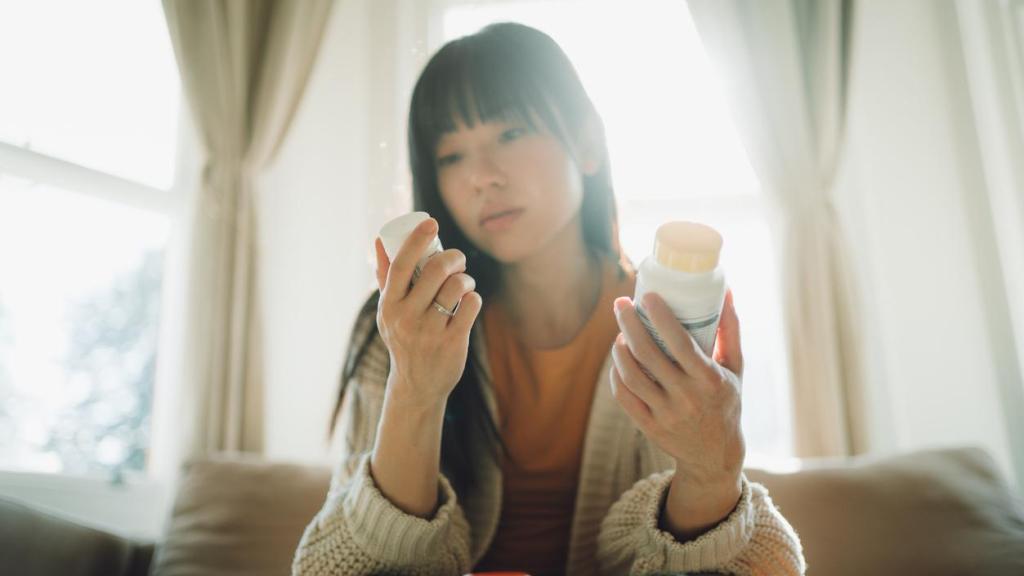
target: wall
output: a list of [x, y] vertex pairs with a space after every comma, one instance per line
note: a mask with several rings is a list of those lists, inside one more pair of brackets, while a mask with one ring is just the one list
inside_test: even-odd
[[258, 184], [258, 304], [262, 322], [262, 348], [264, 356], [265, 412], [265, 449], [268, 457], [291, 460], [318, 460], [325, 456], [326, 429], [345, 346], [358, 302], [368, 295], [372, 278], [367, 259], [366, 223], [369, 183], [368, 167], [372, 152], [367, 143], [369, 90], [366, 53], [369, 40], [366, 1], [337, 2], [326, 30], [322, 48], [300, 107], [278, 156]]
[[258, 305], [263, 318], [262, 343], [264, 358], [266, 453], [271, 458], [305, 461], [330, 460], [326, 432], [355, 313], [375, 287], [373, 240], [381, 223], [411, 208], [408, 177], [404, 169], [406, 108], [415, 75], [426, 58], [424, 4], [407, 0], [348, 0], [337, 2], [326, 31], [323, 46], [292, 128], [277, 158], [259, 181]]

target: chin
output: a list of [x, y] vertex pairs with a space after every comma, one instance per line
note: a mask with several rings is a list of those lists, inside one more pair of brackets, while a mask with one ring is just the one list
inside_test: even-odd
[[526, 255], [517, 250], [495, 250], [487, 250], [488, 254], [496, 261], [503, 265], [509, 265], [514, 264], [524, 259]]
[[497, 242], [483, 249], [494, 259], [504, 265], [514, 264], [525, 259], [533, 253], [537, 248], [520, 239], [514, 238], [502, 238]]

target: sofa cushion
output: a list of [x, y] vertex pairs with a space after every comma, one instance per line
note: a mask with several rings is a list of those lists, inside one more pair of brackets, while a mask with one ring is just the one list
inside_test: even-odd
[[980, 449], [968, 448], [923, 451], [885, 458], [855, 458], [842, 464], [821, 463], [796, 473], [776, 474], [759, 470], [747, 470], [748, 479], [764, 484], [778, 508], [794, 527], [802, 540], [809, 575], [917, 574], [942, 575], [984, 574], [989, 575], [1024, 575], [1024, 501], [1005, 484], [991, 458]]
[[164, 540], [157, 549], [153, 574], [158, 576], [215, 575], [289, 575], [291, 561], [303, 531], [322, 506], [329, 487], [330, 471], [328, 467], [306, 466], [267, 462], [254, 456], [224, 455], [190, 461], [185, 465]]
[[148, 573], [153, 550], [152, 544], [141, 543], [82, 525], [67, 519], [46, 513], [11, 499], [0, 498], [0, 573], [24, 576], [142, 576]]

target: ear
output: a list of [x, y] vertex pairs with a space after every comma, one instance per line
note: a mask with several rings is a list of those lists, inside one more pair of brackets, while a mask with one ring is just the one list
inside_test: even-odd
[[592, 176], [600, 170], [602, 162], [601, 145], [604, 139], [603, 125], [595, 113], [587, 116], [581, 129], [578, 142], [580, 168], [585, 176]]

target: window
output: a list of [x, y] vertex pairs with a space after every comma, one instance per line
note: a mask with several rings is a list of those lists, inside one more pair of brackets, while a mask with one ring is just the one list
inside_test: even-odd
[[66, 0], [0, 3], [0, 171], [0, 462], [4, 469], [109, 478], [145, 469], [157, 346], [163, 255], [172, 225], [170, 193], [174, 179], [180, 85], [160, 3], [125, 0], [85, 3]]
[[0, 92], [0, 141], [161, 189], [169, 188], [173, 177], [179, 96], [179, 79], [160, 3], [107, 0], [99, 3], [68, 0], [41, 0], [29, 2], [5, 2], [0, 5], [0, 66], [4, 87]]
[[730, 117], [684, 1], [672, 0], [601, 1], [553, 0], [475, 3], [447, 2], [441, 25], [444, 42], [475, 31], [494, 21], [518, 21], [550, 34], [568, 54], [604, 120], [620, 217], [621, 242], [636, 265], [653, 249], [653, 233], [658, 225], [670, 219], [697, 220], [718, 228], [725, 240], [722, 262], [740, 314], [745, 362], [743, 425], [749, 453], [753, 459], [792, 457], [788, 376], [777, 263], [769, 220], [770, 203], [763, 196]]

